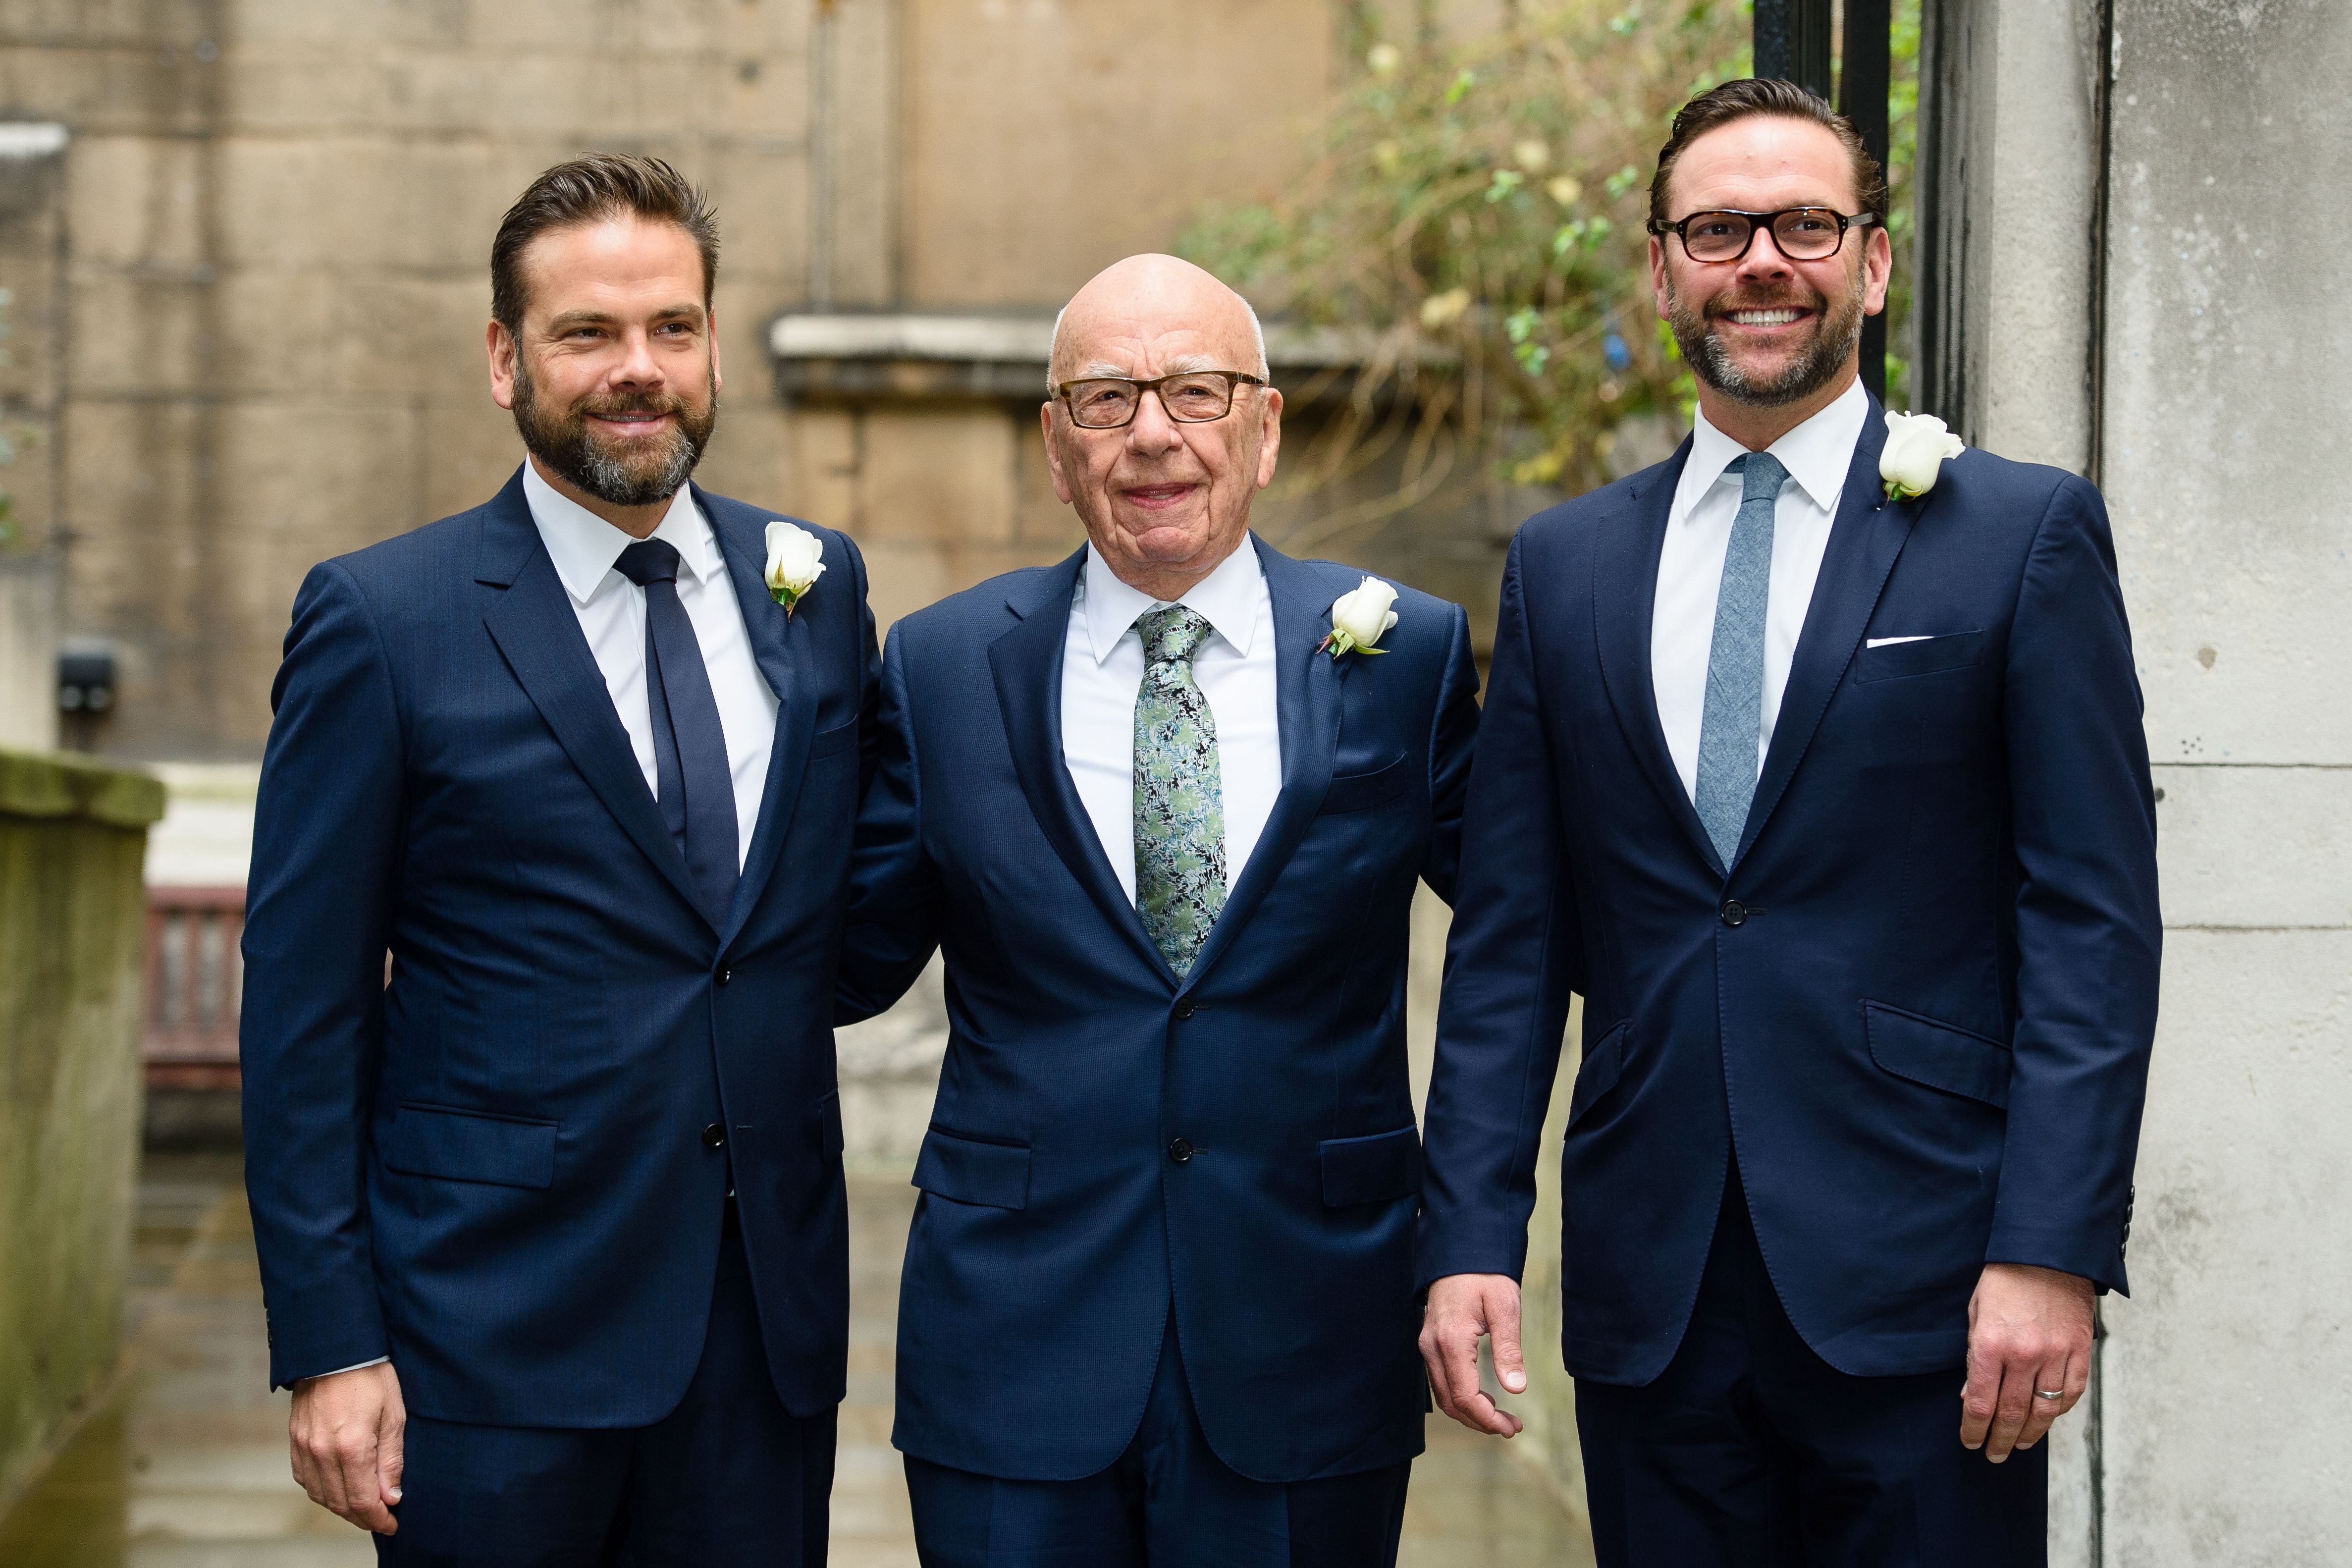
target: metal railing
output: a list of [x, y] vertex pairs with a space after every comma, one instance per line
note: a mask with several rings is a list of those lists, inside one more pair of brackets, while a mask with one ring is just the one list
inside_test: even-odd
[[148, 889], [146, 963], [146, 1023], [141, 1054], [149, 1088], [235, 1088], [238, 1086], [238, 1014], [242, 978], [240, 943], [247, 896], [243, 888], [152, 887]]

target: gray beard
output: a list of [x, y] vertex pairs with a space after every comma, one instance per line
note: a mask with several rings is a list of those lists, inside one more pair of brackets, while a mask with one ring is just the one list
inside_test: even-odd
[[668, 437], [667, 449], [651, 461], [649, 453], [634, 461], [598, 440], [586, 428], [584, 419], [575, 414], [568, 425], [548, 418], [537, 404], [534, 384], [518, 353], [513, 412], [518, 430], [527, 448], [551, 471], [596, 499], [615, 506], [645, 507], [668, 500], [688, 481], [706, 448], [718, 415], [718, 398], [715, 390], [706, 417], [698, 429], [690, 417], [681, 413], [680, 426]]
[[1668, 282], [1669, 323], [1681, 352], [1698, 381], [1738, 403], [1755, 407], [1779, 407], [1805, 399], [1831, 384], [1859, 341], [1864, 314], [1859, 288], [1850, 291], [1842, 309], [1823, 321], [1808, 350], [1769, 378], [1753, 375], [1734, 361], [1703, 311], [1691, 310]]

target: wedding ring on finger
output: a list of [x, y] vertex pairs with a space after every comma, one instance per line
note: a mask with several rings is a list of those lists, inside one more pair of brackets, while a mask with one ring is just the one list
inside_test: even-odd
[[2035, 1398], [2046, 1401], [2059, 1401], [2064, 1397], [2064, 1390], [2050, 1391], [2037, 1389], [2033, 1391]]

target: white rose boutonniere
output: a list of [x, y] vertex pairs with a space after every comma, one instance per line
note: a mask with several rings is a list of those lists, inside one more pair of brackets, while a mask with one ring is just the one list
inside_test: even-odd
[[780, 520], [771, 521], [765, 526], [766, 562], [763, 579], [774, 600], [791, 615], [799, 599], [808, 593], [826, 569], [822, 560], [822, 544], [814, 535], [793, 523]]
[[1963, 453], [1966, 445], [1949, 432], [1944, 422], [1936, 416], [1889, 413], [1885, 416], [1889, 433], [1882, 452], [1880, 469], [1887, 500], [1899, 500], [1924, 495], [1937, 483], [1942, 463]]
[[1339, 597], [1331, 607], [1332, 628], [1317, 651], [1328, 650], [1335, 660], [1350, 652], [1376, 655], [1387, 651], [1377, 647], [1378, 641], [1399, 619], [1391, 606], [1398, 595], [1395, 588], [1380, 579], [1367, 575], [1357, 588]]

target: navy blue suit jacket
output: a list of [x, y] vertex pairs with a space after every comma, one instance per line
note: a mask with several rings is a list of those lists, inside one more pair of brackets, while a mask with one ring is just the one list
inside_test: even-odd
[[1584, 995], [1583, 1048], [1563, 1147], [1564, 1349], [1570, 1372], [1605, 1384], [1644, 1384], [1666, 1367], [1688, 1321], [1735, 1149], [1762, 1252], [1790, 1320], [1827, 1363], [1855, 1375], [1909, 1374], [1962, 1363], [1969, 1293], [1988, 1260], [2047, 1266], [2122, 1290], [2131, 1178], [2155, 1016], [2159, 941], [2153, 806], [2136, 677], [2107, 521], [2096, 490], [2075, 476], [1967, 450], [1923, 499], [1884, 501], [1876, 465], [1885, 435], [1875, 402], [1849, 472], [1738, 853], [1721, 865], [1672, 765], [1651, 689], [1652, 603], [1669, 505], [1686, 454], [1528, 521], [1511, 547], [1465, 838], [1428, 1122], [1431, 1177], [1419, 1277], [1521, 1270], [1542, 1127], [1572, 990]]
[[1411, 1239], [1423, 1173], [1403, 1035], [1409, 909], [1417, 879], [1450, 897], [1476, 717], [1475, 671], [1462, 609], [1406, 589], [1379, 656], [1318, 654], [1333, 601], [1361, 580], [1352, 569], [1287, 558], [1259, 543], [1276, 632], [1282, 786], [1268, 823], [1189, 975], [1180, 982], [1151, 942], [1111, 868], [1063, 761], [1059, 694], [1069, 611], [1084, 555], [984, 584], [895, 624], [885, 656], [882, 761], [860, 826], [856, 899], [843, 965], [845, 1017], [887, 1005], [937, 947], [944, 950], [951, 1033], [933, 1120], [913, 1180], [921, 1190], [901, 1288], [896, 1445], [911, 1456], [1001, 1478], [1076, 1479], [1110, 1465], [1137, 1431], [1171, 1313], [1196, 1409], [1214, 1452], [1245, 1477], [1286, 1482], [1401, 1462], [1421, 1450], [1424, 1387], [1417, 1356]]
[[274, 1384], [390, 1354], [411, 1412], [471, 1423], [569, 1427], [640, 1426], [670, 1411], [694, 1374], [709, 1315], [730, 1162], [770, 1364], [785, 1405], [809, 1415], [843, 1396], [846, 1332], [845, 1208], [830, 1017], [853, 828], [878, 678], [861, 558], [845, 536], [816, 529], [829, 573], [789, 618], [761, 586], [763, 510], [698, 490], [743, 611], [756, 663], [781, 702], [763, 803], [733, 909], [718, 921], [702, 910], [528, 507], [519, 475], [488, 504], [314, 568], [296, 599], [262, 779], [246, 929], [242, 1035], [247, 1178], [270, 1324]]

